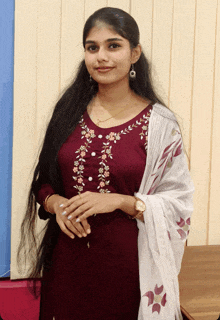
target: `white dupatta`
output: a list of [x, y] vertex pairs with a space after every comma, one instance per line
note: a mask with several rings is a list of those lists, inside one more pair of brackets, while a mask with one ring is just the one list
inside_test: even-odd
[[146, 209], [144, 213], [144, 223], [137, 219], [139, 231], [138, 240], [139, 270], [141, 297], [138, 320], [182, 320], [180, 309], [179, 294], [178, 275], [180, 271], [186, 238], [189, 232], [190, 220], [193, 209], [193, 199], [194, 187], [190, 176], [186, 159], [183, 149], [182, 139], [178, 124], [174, 115], [171, 111], [160, 104], [156, 103], [153, 107], [149, 123], [148, 142], [148, 150], [146, 166], [139, 191], [135, 195], [144, 201], [146, 205]]

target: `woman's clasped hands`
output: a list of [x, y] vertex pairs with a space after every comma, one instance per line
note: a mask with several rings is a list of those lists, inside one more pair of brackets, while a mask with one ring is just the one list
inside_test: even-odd
[[54, 211], [56, 215], [56, 220], [60, 227], [62, 231], [66, 234], [71, 238], [74, 239], [76, 234], [80, 239], [83, 235], [85, 237], [92, 232], [91, 231], [90, 226], [87, 221], [87, 217], [97, 214], [108, 213], [113, 211], [120, 207], [120, 195], [115, 193], [109, 194], [102, 194], [100, 193], [87, 191], [87, 192], [81, 194], [68, 199], [61, 197], [60, 196], [54, 205]]

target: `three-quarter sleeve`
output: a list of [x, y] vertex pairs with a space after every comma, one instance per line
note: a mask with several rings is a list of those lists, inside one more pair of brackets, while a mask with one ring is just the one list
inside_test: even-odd
[[50, 184], [43, 184], [36, 194], [36, 200], [40, 205], [38, 212], [38, 215], [40, 219], [46, 220], [52, 216], [52, 214], [48, 212], [44, 209], [43, 203], [48, 195], [51, 195], [56, 193]]
[[[39, 159], [39, 161], [35, 169], [34, 176], [34, 181], [32, 184], [32, 189], [35, 199], [36, 202], [40, 205], [38, 208], [38, 215], [40, 219], [46, 220], [51, 217], [51, 214], [44, 209], [44, 202], [47, 196], [54, 194], [61, 194], [62, 192], [59, 185], [58, 179], [53, 179], [53, 177], [57, 177], [57, 175], [56, 168], [50, 167], [54, 165], [53, 164], [51, 160], [47, 158], [43, 160], [43, 161]], [[51, 171], [53, 171], [53, 174], [51, 174]]]
[[48, 195], [56, 194], [55, 193], [55, 192], [53, 188], [52, 188], [50, 184], [43, 184], [38, 192], [36, 196], [36, 201], [41, 205], [43, 205], [43, 203]]

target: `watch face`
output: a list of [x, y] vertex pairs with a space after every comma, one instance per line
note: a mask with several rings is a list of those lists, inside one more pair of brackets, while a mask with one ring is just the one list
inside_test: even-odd
[[143, 202], [139, 200], [137, 200], [136, 205], [136, 209], [139, 211], [143, 211], [141, 212], [145, 211], [146, 206], [145, 206], [144, 202]]

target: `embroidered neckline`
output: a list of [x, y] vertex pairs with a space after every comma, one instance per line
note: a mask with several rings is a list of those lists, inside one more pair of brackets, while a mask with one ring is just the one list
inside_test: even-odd
[[[107, 188], [110, 184], [110, 172], [108, 162], [108, 158], [113, 159], [112, 148], [115, 143], [119, 140], [121, 140], [122, 136], [128, 134], [136, 128], [142, 126], [140, 135], [140, 139], [145, 141], [144, 146], [147, 153], [148, 139], [148, 131], [149, 119], [151, 114], [152, 108], [149, 108], [146, 113], [146, 108], [137, 115], [137, 116], [126, 123], [126, 127], [123, 123], [123, 130], [118, 130], [122, 125], [114, 127], [112, 128], [117, 128], [118, 133], [111, 131], [111, 128], [100, 128], [101, 129], [105, 129], [105, 132], [101, 132], [104, 134], [97, 133], [99, 127], [92, 129], [91, 123], [87, 125], [83, 115], [79, 123], [82, 130], [81, 133], [82, 145], [74, 152], [77, 154], [73, 170], [74, 175], [72, 177], [76, 184], [73, 187], [77, 189], [79, 194], [82, 192], [85, 185], [84, 180], [84, 166], [86, 161], [85, 159], [86, 155], [89, 151], [93, 138], [97, 137], [102, 139], [103, 137], [101, 155], [98, 156], [100, 166], [98, 172], [98, 177], [99, 183], [97, 189], [101, 193], [107, 193], [112, 192]], [[90, 156], [96, 156], [96, 152], [92, 152]], [[111, 132], [106, 132], [106, 129], [107, 129]]]
[[151, 112], [152, 106], [154, 105], [150, 104], [148, 105], [134, 117], [131, 119], [127, 121], [122, 124], [111, 127], [106, 128], [102, 128], [96, 125], [91, 119], [87, 111], [87, 109], [84, 114], [85, 116], [85, 118], [82, 116], [84, 119], [88, 119], [88, 127], [92, 127], [91, 128], [96, 130], [96, 132], [99, 131], [105, 132], [109, 130], [112, 131], [121, 131], [123, 127], [127, 127], [129, 126], [136, 121], [136, 119], [140, 118], [142, 114]]

